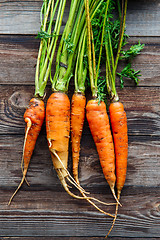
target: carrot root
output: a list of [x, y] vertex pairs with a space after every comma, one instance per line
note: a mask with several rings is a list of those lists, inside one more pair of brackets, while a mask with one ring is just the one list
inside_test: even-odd
[[74, 93], [72, 97], [71, 110], [71, 134], [72, 150], [73, 168], [73, 174], [74, 178], [78, 183], [78, 168], [80, 153], [80, 144], [82, 133], [84, 122], [85, 116], [85, 112], [86, 98], [84, 94], [80, 93]]
[[23, 176], [19, 185], [11, 197], [8, 203], [8, 207], [10, 205], [14, 197], [18, 191], [21, 187], [25, 179], [25, 177], [27, 173], [27, 168], [25, 171], [24, 169]]
[[[89, 197], [84, 194], [86, 193], [85, 190], [80, 186], [79, 182], [75, 182], [75, 181], [70, 174], [68, 170], [64, 167], [63, 163], [56, 152], [51, 150], [54, 155], [55, 155], [62, 165], [62, 169], [56, 169], [57, 173], [62, 185], [68, 194], [74, 198], [84, 200], [86, 200], [98, 210], [102, 213], [111, 217], [115, 217], [111, 214], [106, 212], [101, 209], [94, 203], [90, 200], [94, 200], [106, 205], [114, 205], [115, 203], [108, 204], [101, 201], [93, 197]], [[72, 184], [79, 190], [83, 197], [76, 195], [69, 190], [68, 185], [66, 181], [66, 179]], [[65, 178], [62, 170], [65, 170], [67, 175], [66, 174]]]
[[[118, 208], [119, 204], [117, 202], [116, 206], [115, 215], [113, 220], [112, 225], [105, 238], [107, 238], [112, 230], [115, 224], [117, 218], [118, 212]], [[120, 193], [122, 192], [118, 191], [117, 196], [118, 202], [120, 199]]]
[[119, 201], [118, 197], [116, 196], [114, 188], [110, 187], [110, 188], [115, 199], [118, 205], [120, 205], [122, 208], [122, 205]]
[[31, 119], [29, 118], [25, 118], [25, 120], [27, 124], [26, 129], [24, 142], [23, 149], [23, 153], [22, 157], [21, 166], [23, 176], [21, 181], [17, 188], [11, 197], [8, 203], [8, 205], [10, 205], [12, 200], [18, 191], [21, 187], [24, 181], [26, 181], [26, 182], [29, 187], [29, 184], [26, 178], [27, 170], [28, 169], [24, 170], [23, 166], [24, 160], [23, 155], [24, 157], [24, 151], [25, 147], [28, 134], [30, 129], [32, 125]]
[[[63, 180], [63, 178], [67, 178], [70, 183], [72, 183], [72, 185], [74, 185], [77, 189], [82, 191], [83, 192], [87, 193], [88, 192], [84, 192], [86, 191], [78, 184], [77, 183], [66, 168], [65, 167], [62, 161], [56, 152], [57, 151], [51, 150], [50, 150], [56, 157], [61, 164], [62, 166], [61, 170], [62, 169], [66, 172], [66, 176], [64, 177], [62, 173], [63, 172], [60, 172]], [[58, 170], [60, 170], [59, 168]], [[60, 179], [61, 181], [61, 178]]]
[[108, 115], [106, 110], [106, 106], [104, 102], [99, 103], [98, 100], [94, 99], [89, 101], [88, 102], [86, 108], [86, 115], [89, 125], [89, 127], [95, 143], [99, 157], [103, 172], [104, 176], [106, 179], [110, 187], [114, 197], [118, 203], [114, 190], [115, 183], [116, 179], [115, 172], [115, 156], [114, 149], [113, 140], [110, 128], [109, 120]]
[[[32, 125], [31, 119], [27, 117], [25, 119], [26, 124], [27, 123], [26, 127], [25, 140], [24, 138], [23, 152], [21, 164], [22, 173], [23, 175], [24, 170], [23, 166], [24, 162], [24, 157], [23, 159], [24, 153], [24, 151], [27, 138], [28, 134], [29, 131]], [[30, 186], [30, 185], [27, 179], [26, 180], [26, 175], [25, 177], [25, 181], [28, 186]]]

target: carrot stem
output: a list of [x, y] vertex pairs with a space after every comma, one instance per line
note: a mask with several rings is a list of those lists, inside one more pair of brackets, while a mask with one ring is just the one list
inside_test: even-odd
[[[51, 71], [51, 67], [55, 53], [57, 43], [63, 16], [66, 2], [66, 0], [57, 0], [55, 4], [54, 5], [54, 0], [49, 0], [48, 5], [47, 4], [45, 0], [45, 2], [42, 6], [41, 12], [44, 16], [44, 20], [41, 19], [41, 29], [44, 36], [42, 37], [41, 38], [40, 46], [38, 55], [37, 60], [35, 79], [35, 96], [39, 96], [42, 97], [44, 96], [44, 92], [47, 82], [49, 76]], [[53, 23], [56, 13], [58, 7], [58, 10], [56, 19], [53, 31], [51, 33], [51, 28], [53, 27]]]

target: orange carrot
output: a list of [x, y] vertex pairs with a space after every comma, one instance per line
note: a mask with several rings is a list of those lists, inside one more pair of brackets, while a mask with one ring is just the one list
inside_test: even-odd
[[39, 99], [34, 97], [30, 101], [29, 107], [26, 110], [24, 114], [24, 120], [26, 123], [25, 136], [23, 149], [22, 164], [22, 168], [23, 176], [21, 181], [18, 187], [10, 199], [10, 200], [8, 204], [9, 206], [13, 198], [22, 185], [25, 179], [33, 151], [35, 147], [36, 141], [41, 129], [44, 119], [45, 114], [44, 103], [43, 101]]
[[[64, 93], [59, 92], [55, 92], [53, 93], [52, 93], [47, 102], [46, 111], [46, 126], [47, 138], [49, 146], [49, 149], [51, 153], [53, 164], [60, 180], [64, 181], [64, 179], [67, 175], [65, 168], [67, 169], [68, 161], [68, 150], [70, 131], [70, 102], [68, 96]], [[57, 153], [59, 157], [63, 162], [64, 167], [55, 155]]]
[[104, 175], [110, 187], [114, 197], [118, 201], [115, 194], [115, 190], [114, 190], [116, 178], [115, 173], [115, 157], [113, 141], [108, 117], [106, 110], [106, 106], [104, 102], [99, 103], [98, 100], [94, 99], [89, 101], [88, 102], [86, 108], [86, 115], [89, 125], [97, 150]]
[[[124, 110], [123, 104], [120, 102], [114, 102], [112, 103], [111, 103], [109, 108], [111, 124], [113, 135], [114, 140], [114, 144], [116, 160], [116, 179], [117, 197], [119, 201], [120, 199], [120, 194], [125, 182], [127, 169], [128, 146], [128, 142], [127, 125], [127, 120], [126, 113]], [[111, 227], [106, 237], [110, 234], [111, 230], [112, 230], [116, 220], [118, 211], [118, 203], [116, 206], [115, 216]]]
[[125, 182], [127, 169], [128, 146], [128, 142], [127, 125], [127, 120], [126, 113], [124, 110], [123, 104], [120, 102], [114, 102], [113, 104], [112, 102], [109, 108], [111, 123], [111, 125], [113, 133], [114, 143], [116, 159], [116, 184], [118, 197], [120, 197], [120, 194]]
[[80, 144], [82, 133], [85, 115], [85, 111], [86, 99], [84, 94], [80, 93], [74, 93], [72, 97], [71, 112], [71, 135], [72, 149], [73, 167], [73, 174], [76, 181], [79, 182], [78, 179], [78, 168], [79, 160], [80, 148]]

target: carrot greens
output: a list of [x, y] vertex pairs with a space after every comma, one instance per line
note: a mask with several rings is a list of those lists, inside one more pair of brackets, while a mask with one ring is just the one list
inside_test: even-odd
[[41, 39], [39, 51], [37, 61], [36, 71], [35, 78], [35, 95], [38, 96], [42, 97], [44, 96], [44, 92], [47, 82], [48, 79], [51, 73], [51, 68], [56, 48], [62, 22], [65, 7], [66, 1], [67, 0], [57, 0], [55, 3], [54, 0], [50, 0], [46, 1], [44, 0], [41, 10], [41, 29], [37, 36], [37, 38]]

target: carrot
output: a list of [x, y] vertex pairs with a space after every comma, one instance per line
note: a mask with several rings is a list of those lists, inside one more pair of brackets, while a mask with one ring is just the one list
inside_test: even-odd
[[[111, 103], [109, 108], [111, 124], [113, 135], [114, 140], [114, 144], [116, 160], [116, 179], [117, 197], [119, 201], [120, 199], [120, 195], [125, 182], [127, 169], [128, 146], [128, 142], [127, 125], [127, 120], [126, 113], [124, 110], [123, 104], [120, 102], [114, 102], [112, 103]], [[118, 203], [116, 206], [115, 217], [113, 221], [113, 223], [107, 235], [108, 236], [113, 228], [114, 225], [117, 217], [118, 209]]]
[[[21, 166], [23, 175], [22, 179], [17, 189], [10, 199], [9, 204], [10, 204], [13, 198], [26, 179], [27, 184], [26, 176], [29, 164], [36, 142], [38, 136], [42, 126], [45, 114], [44, 104], [43, 100], [45, 96], [45, 90], [47, 82], [49, 76], [51, 71], [51, 67], [56, 47], [62, 21], [66, 0], [57, 0], [56, 3], [52, 0], [46, 1], [44, 0], [41, 9], [41, 29], [37, 37], [41, 39], [39, 49], [37, 60], [35, 78], [35, 97], [30, 100], [29, 106], [24, 115], [24, 119], [27, 125], [26, 127], [24, 143], [23, 150], [22, 162]], [[53, 21], [56, 14], [56, 21]], [[53, 27], [53, 22], [55, 23]]]
[[36, 98], [32, 98], [30, 101], [29, 107], [26, 110], [24, 114], [24, 121], [26, 122], [25, 137], [23, 149], [22, 164], [22, 168], [23, 176], [21, 181], [18, 187], [10, 199], [8, 204], [9, 206], [13, 198], [22, 185], [25, 179], [32, 154], [35, 147], [36, 141], [41, 129], [42, 124], [43, 124], [45, 113], [44, 104], [43, 100]]
[[73, 97], [72, 95], [71, 115], [71, 135], [72, 149], [73, 167], [73, 175], [76, 181], [79, 182], [78, 177], [78, 168], [80, 149], [80, 144], [82, 133], [85, 115], [85, 111], [86, 99], [84, 94], [74, 93]]
[[[68, 150], [69, 146], [70, 130], [70, 101], [68, 97], [65, 93], [61, 92], [55, 92], [53, 93], [52, 93], [47, 102], [46, 111], [46, 129], [48, 144], [52, 159], [53, 164], [59, 178], [64, 188], [68, 193], [70, 195], [75, 197], [75, 195], [69, 191], [66, 181], [66, 179], [70, 181], [74, 184], [73, 180], [67, 169], [68, 165]], [[77, 197], [80, 198], [82, 197]]]
[[[56, 93], [52, 93], [47, 102], [46, 111], [46, 130], [48, 143], [51, 154], [54, 167], [57, 172], [58, 176], [62, 182], [62, 184], [63, 184], [65, 180], [64, 180], [67, 175], [66, 171], [68, 162], [68, 150], [70, 131], [70, 102], [68, 97], [65, 93], [55, 92]], [[55, 155], [56, 153], [59, 157], [59, 158], [63, 160], [63, 167], [62, 165]]]
[[111, 123], [113, 133], [114, 143], [116, 158], [116, 177], [117, 177], [116, 181], [116, 185], [118, 196], [119, 198], [120, 196], [120, 194], [125, 182], [126, 176], [127, 167], [128, 147], [128, 143], [127, 124], [127, 119], [126, 114], [124, 110], [123, 104], [120, 102], [111, 103], [111, 104], [109, 108]]
[[[127, 166], [128, 144], [127, 125], [127, 121], [126, 114], [124, 110], [123, 104], [119, 102], [119, 98], [116, 89], [116, 73], [121, 51], [123, 45], [125, 28], [126, 17], [127, 9], [127, 0], [122, 1], [122, 7], [119, 1], [118, 4], [119, 14], [121, 18], [121, 25], [120, 29], [119, 42], [116, 55], [115, 60], [113, 54], [113, 47], [110, 41], [110, 33], [108, 30], [108, 39], [105, 44], [106, 56], [106, 81], [108, 93], [110, 96], [111, 103], [109, 108], [111, 124], [113, 135], [114, 140], [114, 144], [116, 163], [116, 178], [117, 196], [118, 202], [120, 199], [120, 194], [125, 182], [126, 176]], [[115, 215], [112, 225], [106, 237], [109, 235], [114, 226], [117, 217], [118, 211], [118, 204], [116, 204]]]
[[106, 106], [104, 102], [98, 103], [98, 100], [94, 99], [88, 101], [86, 108], [86, 115], [89, 125], [97, 150], [102, 168], [104, 176], [108, 183], [115, 198], [116, 200], [115, 190], [114, 190], [116, 178], [115, 173], [115, 157], [113, 141], [108, 117], [106, 110]]

